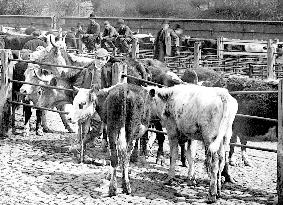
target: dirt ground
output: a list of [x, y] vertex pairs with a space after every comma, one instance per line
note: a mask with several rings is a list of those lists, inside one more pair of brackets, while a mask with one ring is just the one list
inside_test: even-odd
[[[155, 164], [155, 159], [157, 148], [156, 143], [145, 164], [141, 163], [131, 164], [130, 180], [133, 191], [131, 195], [121, 194], [121, 173], [118, 172], [119, 194], [114, 197], [107, 197], [110, 165], [96, 166], [92, 164], [79, 164], [68, 151], [68, 147], [73, 141], [75, 134], [66, 133], [58, 114], [47, 112], [48, 125], [55, 133], [47, 133], [42, 136], [36, 136], [34, 131], [35, 123], [32, 124], [32, 130], [29, 137], [22, 137], [23, 125], [21, 111], [17, 110], [17, 135], [11, 135], [4, 139], [0, 139], [0, 205], [8, 205], [43, 204], [57, 205], [72, 204], [76, 205], [85, 204], [187, 204], [205, 205], [208, 192], [208, 177], [204, 168], [204, 150], [199, 142], [196, 161], [196, 170], [197, 186], [187, 186], [185, 182], [187, 171], [185, 167], [177, 166], [176, 171], [178, 182], [173, 186], [167, 186], [163, 184], [169, 165], [169, 157], [168, 141], [166, 141], [166, 158], [165, 165]], [[247, 150], [252, 163], [252, 167], [245, 167], [240, 160], [236, 167], [231, 167], [231, 173], [237, 184], [224, 184], [221, 198], [214, 204], [268, 204], [276, 194], [276, 183], [277, 177], [276, 170], [276, 154], [252, 150]], [[87, 155], [96, 159], [108, 159], [108, 155], [102, 152], [99, 138], [95, 143], [88, 148]], [[277, 144], [273, 142], [254, 142], [247, 144], [271, 148], [276, 148]], [[240, 159], [240, 149], [236, 147], [236, 156]]]

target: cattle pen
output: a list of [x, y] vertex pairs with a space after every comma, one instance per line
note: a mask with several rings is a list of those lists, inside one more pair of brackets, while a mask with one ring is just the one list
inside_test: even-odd
[[[11, 117], [9, 106], [10, 103], [17, 103], [23, 105], [23, 104], [16, 102], [11, 101], [11, 82], [20, 83], [25, 83], [23, 82], [16, 81], [12, 79], [13, 70], [12, 63], [14, 61], [19, 61], [21, 60], [12, 59], [10, 50], [1, 50], [1, 70], [0, 74], [1, 78], [0, 93], [3, 98], [0, 104], [0, 117], [1, 123], [0, 134], [5, 135], [8, 131], [10, 125], [9, 122], [12, 116]], [[278, 176], [277, 180], [278, 190], [278, 202], [279, 204], [283, 202], [283, 124], [283, 81], [280, 80], [277, 93], [278, 93], [278, 119], [265, 119], [256, 116], [238, 115], [240, 117], [252, 117], [265, 120], [269, 120], [273, 122], [278, 122], [278, 137], [277, 160], [277, 170]], [[249, 94], [254, 93], [252, 94], [267, 93], [275, 93], [275, 91], [235, 91], [230, 94]], [[117, 78], [126, 77], [130, 78], [131, 76], [124, 74], [124, 76], [121, 72], [117, 72]], [[43, 109], [60, 113], [60, 111], [47, 109], [47, 108], [33, 106], [38, 109]], [[198, 50], [199, 45], [195, 43], [195, 50]], [[48, 87], [54, 89], [58, 89], [53, 86], [42, 86], [44, 87]], [[38, 63], [33, 61], [27, 62], [32, 63]], [[268, 149], [261, 149], [264, 151], [268, 151]], [[76, 69], [82, 69], [78, 68], [70, 67]], [[236, 143], [232, 145], [238, 146]], [[152, 83], [147, 81], [146, 83]], [[153, 129], [148, 131], [154, 131]], [[252, 148], [251, 146], [247, 148]], [[55, 66], [59, 67], [58, 65]], [[36, 85], [41, 86], [43, 85]]]

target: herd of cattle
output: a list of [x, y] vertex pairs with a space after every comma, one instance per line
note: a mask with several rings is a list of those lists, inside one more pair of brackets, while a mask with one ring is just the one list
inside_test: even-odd
[[[228, 144], [239, 136], [247, 144], [247, 137], [266, 133], [274, 124], [265, 122], [264, 128], [259, 129], [261, 133], [255, 132], [248, 132], [249, 128], [258, 124], [258, 121], [248, 120], [239, 120], [235, 118], [237, 111], [243, 111], [254, 110], [253, 115], [261, 110], [249, 109], [252, 105], [251, 101], [256, 99], [247, 100], [237, 96], [232, 97], [229, 93], [233, 89], [231, 82], [235, 81], [233, 77], [225, 78], [212, 70], [202, 69], [188, 69], [181, 78], [172, 73], [166, 65], [156, 60], [148, 59], [133, 59], [127, 58], [115, 63], [126, 65], [128, 74], [141, 79], [148, 80], [163, 85], [164, 87], [149, 86], [144, 82], [134, 79], [128, 78], [126, 83], [119, 83], [109, 88], [102, 89], [98, 91], [87, 89], [79, 89], [75, 92], [73, 85], [76, 75], [80, 71], [75, 69], [40, 65], [22, 62], [15, 63], [13, 79], [38, 84], [55, 86], [59, 88], [66, 88], [71, 90], [59, 90], [26, 84], [22, 85], [13, 82], [13, 100], [18, 99], [18, 93], [24, 94], [24, 102], [32, 101], [36, 105], [64, 111], [66, 104], [72, 104], [73, 112], [68, 115], [60, 114], [63, 123], [68, 132], [75, 132], [71, 128], [68, 118], [78, 121], [85, 115], [92, 115], [98, 113], [106, 127], [105, 137], [109, 143], [112, 171], [109, 195], [117, 195], [117, 186], [116, 171], [119, 161], [122, 169], [122, 185], [124, 193], [131, 193], [128, 170], [130, 156], [135, 145], [135, 141], [144, 137], [150, 124], [154, 124], [157, 130], [162, 131], [165, 127], [170, 145], [170, 169], [168, 175], [167, 183], [171, 183], [175, 174], [175, 164], [178, 157], [178, 145], [181, 145], [182, 155], [187, 154], [181, 158], [184, 167], [188, 161], [188, 184], [195, 184], [194, 173], [194, 159], [196, 152], [196, 139], [204, 143], [206, 159], [206, 166], [210, 177], [209, 196], [209, 201], [214, 202], [221, 194], [221, 175], [225, 176], [225, 181], [234, 181], [229, 173], [228, 163], [235, 164], [232, 157], [233, 151]], [[49, 45], [36, 51], [18, 56], [14, 53], [14, 58], [20, 58], [32, 60], [42, 63], [83, 67], [87, 66], [93, 59], [79, 56], [67, 52], [63, 42], [55, 41], [51, 34]], [[46, 125], [45, 111], [36, 110], [36, 133], [40, 135], [51, 130]], [[30, 107], [24, 107], [24, 135], [29, 135], [29, 120], [32, 112]], [[163, 144], [165, 137], [163, 132], [156, 133], [158, 144], [158, 159], [163, 158]], [[277, 112], [273, 112], [274, 105], [269, 111], [264, 111], [265, 117], [277, 119]], [[276, 89], [277, 84], [268, 84], [266, 89]], [[243, 149], [243, 159], [248, 166], [249, 163]], [[20, 47], [7, 46], [7, 48], [21, 51]], [[269, 105], [278, 104], [272, 97]], [[242, 82], [247, 84], [252, 80], [243, 78]], [[146, 74], [140, 72], [141, 68]], [[202, 81], [203, 86], [197, 81]], [[12, 111], [15, 111], [15, 104]]]

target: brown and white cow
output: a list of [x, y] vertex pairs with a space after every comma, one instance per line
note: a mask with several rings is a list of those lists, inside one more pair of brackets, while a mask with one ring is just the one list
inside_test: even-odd
[[86, 119], [97, 112], [107, 127], [107, 134], [109, 142], [110, 154], [112, 170], [110, 186], [109, 187], [109, 195], [112, 196], [117, 194], [117, 177], [116, 175], [119, 162], [122, 169], [122, 183], [123, 193], [130, 194], [131, 192], [131, 187], [129, 181], [129, 175], [128, 171], [130, 156], [134, 146], [135, 141], [141, 137], [145, 132], [148, 126], [150, 118], [150, 114], [149, 97], [146, 90], [142, 87], [130, 84], [117, 84], [117, 85], [97, 91], [88, 89], [79, 89], [78, 93], [74, 99], [73, 110], [74, 113], [69, 115], [75, 120]]
[[[221, 188], [221, 173], [224, 169], [225, 159], [228, 155], [230, 139], [232, 135], [232, 126], [238, 107], [237, 101], [229, 94], [227, 89], [221, 88], [213, 88], [200, 86], [192, 84], [174, 86], [169, 88], [159, 88], [150, 86], [146, 88], [152, 98], [151, 104], [152, 112], [156, 113], [161, 120], [162, 125], [166, 128], [170, 146], [170, 168], [168, 176], [168, 181], [170, 184], [175, 174], [175, 164], [178, 157], [178, 140], [188, 141], [197, 140], [203, 141], [206, 152], [206, 163], [210, 178], [209, 201], [216, 202], [216, 197], [220, 196]], [[194, 169], [193, 164], [195, 149], [194, 143], [188, 143], [187, 158], [189, 165], [188, 180], [190, 182], [194, 180]]]

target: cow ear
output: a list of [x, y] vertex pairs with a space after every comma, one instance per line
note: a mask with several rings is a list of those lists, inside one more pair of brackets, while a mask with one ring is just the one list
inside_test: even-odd
[[151, 89], [149, 92], [149, 95], [152, 97], [156, 96], [155, 95], [155, 89]]
[[56, 78], [52, 78], [50, 82], [51, 87], [52, 86], [56, 86], [57, 85], [57, 81]]

